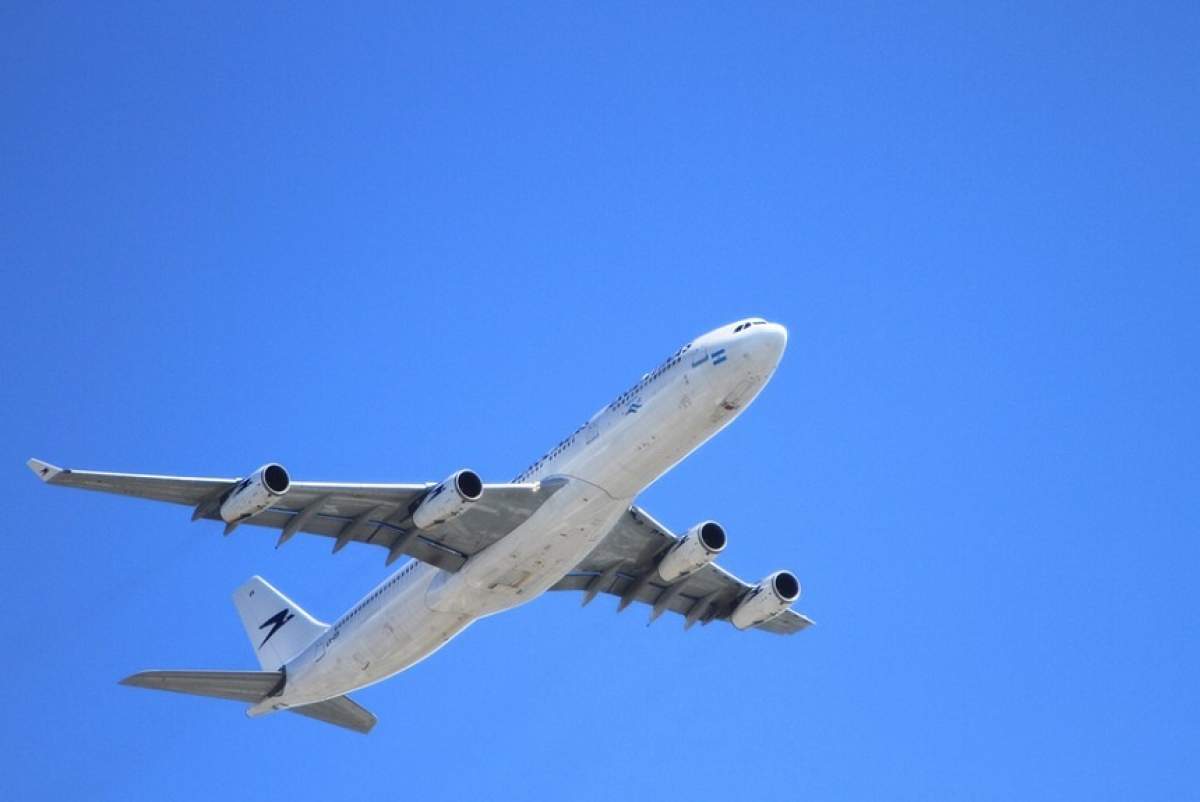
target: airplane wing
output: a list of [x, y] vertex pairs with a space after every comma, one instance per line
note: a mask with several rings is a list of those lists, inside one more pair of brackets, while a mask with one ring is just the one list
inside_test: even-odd
[[[294, 481], [274, 505], [241, 523], [281, 530], [277, 546], [301, 532], [334, 538], [334, 552], [353, 541], [378, 546], [388, 551], [388, 564], [404, 554], [454, 573], [469, 558], [517, 528], [568, 480], [552, 478], [531, 484], [484, 484], [481, 498], [458, 517], [421, 531], [414, 526], [410, 515], [434, 484], [356, 484]], [[27, 465], [45, 483], [186, 505], [193, 508], [192, 519], [220, 520], [220, 501], [241, 479], [125, 474], [65, 469], [32, 458]]]
[[[684, 616], [686, 627], [715, 620], [727, 620], [744, 595], [752, 591], [754, 587], [712, 562], [675, 583], [667, 583], [658, 577], [656, 571], [660, 559], [678, 540], [677, 536], [636, 506], [630, 508], [593, 552], [550, 590], [578, 590], [586, 592], [582, 603], [587, 604], [601, 592], [620, 597], [619, 612], [635, 600], [652, 606], [651, 623], [667, 610]], [[814, 623], [807, 616], [788, 609], [754, 628], [777, 634], [793, 634]]]

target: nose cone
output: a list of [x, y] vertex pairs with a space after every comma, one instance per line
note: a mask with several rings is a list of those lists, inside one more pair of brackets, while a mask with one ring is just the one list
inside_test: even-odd
[[787, 344], [787, 331], [785, 327], [776, 323], [768, 323], [752, 327], [748, 335], [752, 342], [752, 348], [755, 353], [756, 360], [766, 364], [774, 368], [781, 359]]

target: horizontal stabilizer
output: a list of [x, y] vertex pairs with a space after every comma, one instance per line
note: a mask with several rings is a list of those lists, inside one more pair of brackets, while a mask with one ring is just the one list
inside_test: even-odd
[[377, 722], [376, 717], [345, 695], [316, 703], [288, 709], [292, 712], [364, 734], [370, 732]]
[[119, 682], [124, 685], [253, 703], [258, 703], [280, 688], [284, 680], [284, 673], [276, 671], [222, 671], [187, 670], [183, 671], [147, 671], [132, 675]]

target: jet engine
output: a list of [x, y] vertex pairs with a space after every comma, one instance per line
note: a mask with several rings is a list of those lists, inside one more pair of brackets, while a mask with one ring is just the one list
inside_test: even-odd
[[458, 471], [430, 490], [424, 497], [412, 516], [413, 523], [419, 529], [425, 530], [459, 516], [468, 509], [469, 505], [482, 497], [483, 484], [479, 476], [471, 470], [464, 469]]
[[290, 479], [286, 470], [280, 465], [272, 463], [263, 466], [236, 484], [222, 502], [219, 512], [222, 519], [227, 523], [235, 523], [264, 511], [274, 503], [276, 499], [286, 493], [290, 486]]
[[687, 576], [712, 561], [726, 547], [727, 539], [724, 528], [714, 521], [707, 521], [696, 525], [685, 534], [676, 545], [672, 547], [659, 563], [657, 570], [659, 576], [662, 580], [670, 583]]
[[787, 571], [777, 571], [764, 579], [746, 595], [733, 612], [730, 619], [734, 626], [742, 630], [761, 624], [780, 614], [799, 598], [801, 590], [799, 582], [793, 574]]

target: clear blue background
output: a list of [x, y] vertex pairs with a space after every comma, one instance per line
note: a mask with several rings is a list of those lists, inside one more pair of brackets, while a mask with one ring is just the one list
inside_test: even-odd
[[[0, 265], [4, 670], [0, 771], [5, 798], [792, 799], [1197, 799], [1197, 422], [1200, 6], [1078, 3], [1050, 4], [582, 4], [319, 8], [290, 4], [193, 8], [114, 4], [9, 4], [0, 14]], [[786, 323], [792, 340], [777, 378], [745, 417], [643, 495], [642, 503], [674, 528], [714, 516], [732, 532], [724, 564], [748, 579], [785, 566], [798, 572], [816, 629], [790, 639], [680, 623], [563, 593], [479, 624], [416, 669], [356, 695], [382, 722], [366, 739], [290, 715], [248, 722], [236, 704], [123, 689], [115, 680], [144, 667], [254, 667], [228, 593], [260, 572], [321, 617], [333, 618], [386, 574], [380, 551], [300, 537], [278, 552], [270, 532], [188, 523], [188, 509], [41, 487], [22, 465], [30, 455], [81, 468], [233, 476], [275, 459], [303, 479], [425, 482], [464, 465], [505, 481], [691, 336], [752, 313]]]

